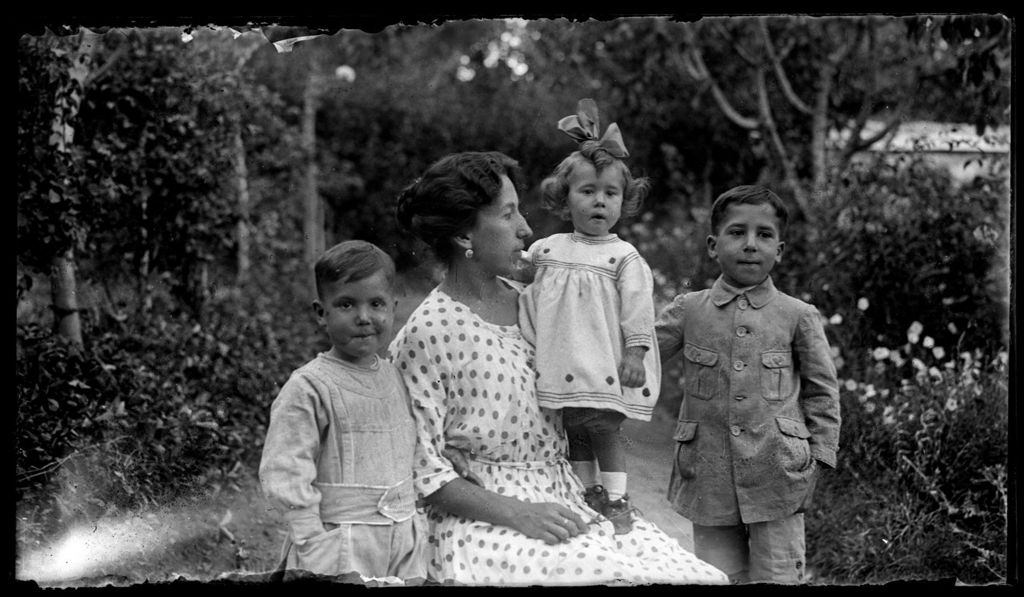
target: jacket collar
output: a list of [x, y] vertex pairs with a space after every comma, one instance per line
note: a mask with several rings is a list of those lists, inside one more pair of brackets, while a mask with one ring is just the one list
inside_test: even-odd
[[745, 295], [751, 305], [755, 308], [760, 308], [772, 301], [778, 293], [769, 274], [763, 282], [751, 288], [743, 289], [737, 288], [725, 282], [722, 276], [717, 279], [711, 289], [711, 300], [718, 308], [726, 305], [738, 296]]

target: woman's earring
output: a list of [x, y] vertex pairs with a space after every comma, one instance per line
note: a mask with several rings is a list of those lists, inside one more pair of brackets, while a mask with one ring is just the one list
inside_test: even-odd
[[465, 255], [466, 259], [471, 260], [473, 257], [474, 253], [473, 249], [470, 248], [465, 251]]

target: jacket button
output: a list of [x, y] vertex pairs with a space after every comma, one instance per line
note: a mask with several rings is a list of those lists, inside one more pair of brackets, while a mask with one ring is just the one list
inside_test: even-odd
[[745, 366], [745, 364], [741, 361], [734, 361], [733, 366], [734, 370], [739, 371], [741, 371]]
[[730, 431], [733, 436], [739, 436], [741, 432], [741, 430], [739, 426], [734, 425], [730, 427]]
[[742, 298], [738, 300], [738, 307], [741, 309], [746, 309], [749, 305], [749, 304], [747, 300], [748, 299]]
[[736, 335], [740, 337], [742, 337], [746, 336], [748, 332], [747, 328], [743, 326], [740, 326], [736, 328]]

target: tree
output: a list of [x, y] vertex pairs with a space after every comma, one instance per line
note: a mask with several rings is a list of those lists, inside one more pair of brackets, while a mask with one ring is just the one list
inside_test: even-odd
[[[722, 113], [735, 125], [765, 137], [776, 168], [805, 217], [813, 221], [819, 218], [814, 203], [822, 203], [831, 176], [846, 170], [852, 157], [896, 129], [902, 120], [921, 112], [921, 87], [947, 69], [961, 69], [982, 96], [997, 99], [1001, 86], [1009, 87], [999, 65], [1008, 59], [1008, 30], [1002, 17], [888, 17], [862, 16], [826, 18], [798, 17], [709, 18], [693, 23], [681, 23], [683, 40], [673, 61], [684, 74], [708, 90]], [[849, 129], [849, 135], [835, 157], [829, 160], [827, 144], [830, 129]], [[884, 121], [882, 129], [868, 133], [866, 125], [870, 119]], [[982, 126], [995, 123], [992, 112], [977, 116]], [[727, 64], [742, 64], [748, 74], [730, 73]], [[713, 66], [709, 67], [705, 55], [710, 55]]]
[[37, 271], [48, 273], [51, 281], [52, 308], [57, 332], [80, 348], [83, 344], [77, 289], [76, 251], [83, 247], [89, 226], [83, 212], [88, 210], [76, 188], [75, 136], [82, 96], [91, 72], [102, 73], [105, 66], [94, 71], [93, 56], [97, 41], [95, 33], [82, 29], [76, 35], [60, 36], [50, 31], [36, 38], [25, 36], [20, 40], [19, 80], [18, 149], [19, 163], [26, 166], [18, 169], [20, 260]]

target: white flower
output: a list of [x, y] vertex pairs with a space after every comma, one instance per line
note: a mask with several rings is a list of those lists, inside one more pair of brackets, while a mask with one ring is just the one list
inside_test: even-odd
[[865, 394], [858, 394], [857, 398], [860, 403], [864, 403], [870, 398]]
[[926, 365], [919, 359], [915, 357], [912, 360], [912, 365], [915, 369], [919, 371], [923, 371], [927, 369]]
[[871, 397], [876, 396], [877, 392], [873, 384], [867, 384], [865, 387], [865, 394], [867, 397]]
[[886, 406], [883, 410], [883, 418], [882, 423], [888, 426], [895, 424], [894, 408], [891, 406]]
[[957, 328], [953, 322], [950, 322], [947, 326], [947, 328], [951, 334], [956, 334], [957, 332]]
[[863, 405], [865, 410], [869, 414], [874, 412], [876, 408], [876, 405], [872, 402], [867, 402]]
[[955, 398], [950, 397], [945, 404], [945, 409], [951, 412], [957, 410], [959, 405]]
[[872, 353], [873, 358], [876, 360], [882, 360], [888, 358], [890, 355], [890, 350], [885, 347], [876, 347]]
[[944, 350], [941, 346], [937, 346], [932, 349], [932, 352], [936, 359], [940, 360], [944, 358], [945, 354]]
[[890, 360], [898, 367], [902, 366], [906, 361], [901, 355], [898, 351], [893, 351], [890, 356]]
[[908, 341], [913, 344], [916, 344], [919, 340], [920, 335], [923, 330], [923, 326], [920, 322], [914, 321], [908, 329], [907, 333]]
[[923, 339], [922, 345], [926, 348], [931, 348], [935, 345], [933, 337], [927, 336]]
[[845, 380], [845, 388], [849, 391], [855, 391], [857, 388], [857, 384], [852, 378]]
[[866, 311], [869, 306], [869, 302], [867, 298], [863, 297], [858, 299], [857, 308], [862, 311]]
[[841, 356], [839, 357], [835, 357], [834, 360], [834, 365], [837, 370], [842, 369], [845, 363], [845, 361]]
[[829, 323], [833, 325], [838, 325], [842, 323], [843, 319], [842, 315], [837, 313], [837, 314], [832, 315], [830, 319], [829, 318]]
[[343, 81], [350, 82], [354, 81], [355, 77], [355, 71], [352, 66], [346, 65], [340, 65], [335, 70], [335, 76]]
[[941, 371], [937, 367], [933, 366], [928, 369], [928, 373], [931, 377], [941, 379], [942, 375]]

